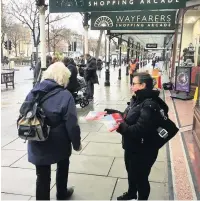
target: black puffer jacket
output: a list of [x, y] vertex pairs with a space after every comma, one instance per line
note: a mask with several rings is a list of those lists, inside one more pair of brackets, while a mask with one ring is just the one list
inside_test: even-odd
[[[160, 97], [159, 99], [159, 91], [149, 90], [143, 89], [145, 90], [140, 90], [136, 92], [136, 96], [133, 96], [129, 105], [126, 109], [124, 113], [121, 114], [124, 116], [124, 119], [127, 126], [123, 129], [122, 138], [122, 143], [123, 147], [126, 151], [135, 152], [140, 152], [144, 150], [146, 150], [150, 152], [154, 150], [154, 144], [153, 135], [157, 135], [157, 131], [156, 131], [158, 127], [157, 122], [158, 124], [158, 113], [154, 109], [158, 109], [158, 105], [164, 110], [167, 115], [168, 111], [168, 107], [165, 103]], [[118, 112], [113, 110], [112, 110], [108, 113]]]
[[85, 71], [85, 80], [87, 81], [91, 81], [95, 84], [98, 83], [98, 77], [96, 73], [97, 67], [97, 63], [96, 58], [92, 57], [90, 57], [87, 61], [87, 63]]
[[168, 107], [163, 100], [159, 98], [159, 91], [152, 90], [148, 90], [144, 89], [146, 90], [140, 90], [136, 93], [136, 97], [132, 97], [130, 104], [127, 108], [124, 113], [125, 121], [128, 126], [127, 130], [126, 131], [123, 135], [123, 148], [127, 150], [129, 150], [133, 152], [139, 152], [143, 150], [144, 149], [146, 149], [150, 151], [154, 149], [154, 146], [153, 135], [157, 135], [157, 133], [156, 129], [158, 128], [157, 125], [158, 121], [157, 117], [158, 117], [157, 113], [154, 109], [158, 109], [158, 105], [164, 110], [167, 115], [168, 111]]

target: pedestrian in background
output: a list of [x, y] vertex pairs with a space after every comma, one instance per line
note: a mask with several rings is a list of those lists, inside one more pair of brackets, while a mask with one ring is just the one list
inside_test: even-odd
[[133, 60], [130, 61], [129, 68], [130, 81], [130, 85], [132, 86], [133, 80], [133, 75], [136, 71], [136, 60], [131, 59]]
[[90, 56], [90, 54], [85, 54], [87, 62], [85, 70], [85, 75], [84, 75], [87, 85], [87, 94], [88, 98], [90, 101], [93, 100], [94, 96], [94, 84], [98, 84], [99, 83], [98, 81], [98, 77], [96, 72], [97, 70], [97, 63], [96, 58]]
[[114, 69], [115, 69], [117, 62], [116, 58], [114, 58], [113, 63]]
[[[39, 61], [36, 65], [35, 69], [34, 70], [34, 80], [33, 84], [34, 86], [37, 81], [40, 82], [42, 75], [41, 71], [40, 73], [41, 69], [41, 61]], [[46, 68], [48, 68], [52, 63], [52, 57], [49, 55], [47, 55], [46, 58]]]
[[99, 59], [101, 58], [97, 59], [97, 70], [99, 78], [101, 78], [101, 72], [103, 63], [101, 59]]
[[68, 91], [70, 91], [73, 95], [75, 91], [76, 92], [79, 85], [78, 82], [77, 78], [78, 72], [75, 62], [74, 63], [73, 59], [65, 57], [63, 61], [63, 62], [68, 69], [70, 70], [71, 74], [70, 79], [69, 77], [69, 82], [67, 86]]

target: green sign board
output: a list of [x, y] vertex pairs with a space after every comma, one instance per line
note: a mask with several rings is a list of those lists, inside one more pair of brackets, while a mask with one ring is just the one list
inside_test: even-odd
[[186, 5], [186, 0], [49, 0], [50, 11], [51, 13], [70, 12], [83, 12], [104, 11], [116, 11], [135, 10], [148, 10], [169, 9], [175, 9], [184, 8]]
[[176, 11], [135, 11], [133, 12], [92, 12], [91, 17], [91, 29], [94, 30], [171, 30], [175, 29], [175, 21]]

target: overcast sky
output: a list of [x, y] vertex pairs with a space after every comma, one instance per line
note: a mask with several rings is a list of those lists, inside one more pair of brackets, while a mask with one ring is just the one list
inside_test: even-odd
[[[70, 17], [66, 18], [67, 19], [62, 20], [62, 24], [68, 28], [69, 28], [76, 31], [80, 34], [84, 34], [84, 31], [82, 23], [82, 18], [81, 14], [77, 13], [70, 13]], [[96, 38], [98, 38], [99, 35], [99, 31], [91, 30], [89, 30], [89, 37]], [[50, 15], [54, 15], [56, 14], [52, 14]]]
[[[70, 15], [71, 16], [61, 21], [60, 24], [66, 27], [78, 32], [80, 34], [84, 34], [84, 31], [82, 23], [82, 17], [80, 13], [69, 13]], [[99, 34], [99, 31], [95, 31], [89, 30], [89, 39], [90, 37], [93, 38], [98, 38]], [[22, 3], [23, 5], [23, 2], [27, 2], [27, 0], [17, 0], [15, 1], [19, 4]], [[9, 6], [9, 0], [2, 0], [2, 1], [4, 4]], [[56, 15], [55, 16], [59, 14], [59, 13], [54, 14], [54, 13], [50, 15]], [[49, 4], [48, 0], [46, 0], [46, 3]], [[33, 0], [28, 0], [31, 1]]]

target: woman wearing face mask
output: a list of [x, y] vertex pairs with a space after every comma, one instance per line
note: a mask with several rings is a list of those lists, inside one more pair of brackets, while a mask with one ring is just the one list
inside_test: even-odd
[[129, 200], [133, 199], [144, 200], [148, 200], [150, 192], [150, 185], [148, 179], [151, 169], [157, 158], [158, 154], [158, 149], [155, 148], [154, 143], [155, 143], [152, 139], [152, 135], [157, 135], [157, 125], [155, 108], [159, 106], [164, 110], [167, 115], [168, 111], [168, 107], [159, 97], [159, 91], [153, 90], [153, 79], [149, 74], [145, 73], [138, 73], [134, 74], [132, 86], [132, 90], [135, 94], [132, 98], [130, 103], [128, 103], [128, 106], [124, 113], [122, 113], [116, 110], [109, 109], [105, 109], [109, 115], [110, 114], [118, 112], [122, 114], [124, 118], [124, 123], [120, 124], [117, 130], [122, 136], [122, 145], [125, 152], [124, 159], [127, 172], [128, 176], [128, 191], [122, 195], [117, 198], [117, 200]]

